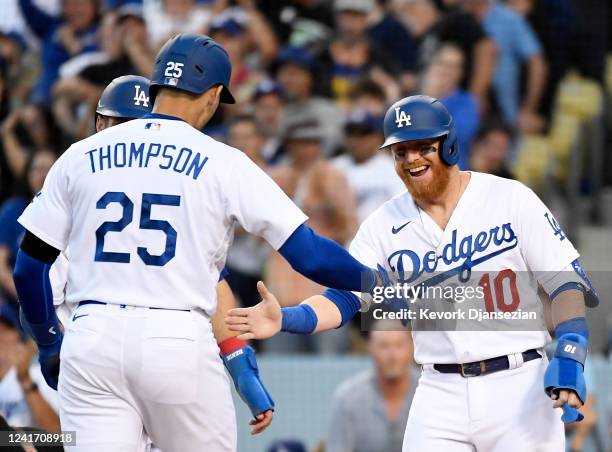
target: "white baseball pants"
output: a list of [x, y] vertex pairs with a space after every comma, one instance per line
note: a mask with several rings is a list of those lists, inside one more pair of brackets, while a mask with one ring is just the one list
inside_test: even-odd
[[82, 452], [124, 452], [145, 451], [149, 439], [164, 452], [183, 452], [189, 450], [213, 452], [234, 452], [236, 448], [236, 420], [229, 384], [212, 331], [210, 320], [200, 313], [107, 305], [85, 305], [77, 307], [67, 325], [61, 352], [61, 365], [59, 381], [60, 415], [62, 430], [76, 432], [76, 446], [66, 450]]
[[530, 360], [519, 367], [482, 376], [465, 378], [458, 374], [441, 374], [430, 365], [424, 366], [412, 404], [406, 428], [402, 452], [421, 452], [425, 451], [452, 452], [563, 452], [565, 442], [561, 408], [552, 409], [553, 402], [543, 391], [543, 378], [548, 362], [546, 358]]

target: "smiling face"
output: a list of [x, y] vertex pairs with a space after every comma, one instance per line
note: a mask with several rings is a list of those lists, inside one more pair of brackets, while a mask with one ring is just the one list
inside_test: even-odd
[[441, 139], [432, 139], [401, 142], [390, 146], [391, 151], [395, 161], [395, 171], [402, 180], [415, 201], [429, 203], [438, 200], [449, 184], [451, 168], [441, 161], [440, 155]]

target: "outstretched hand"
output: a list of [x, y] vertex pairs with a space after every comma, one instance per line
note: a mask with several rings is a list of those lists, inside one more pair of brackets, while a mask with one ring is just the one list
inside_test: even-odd
[[242, 333], [236, 337], [241, 340], [264, 339], [269, 338], [277, 334], [281, 329], [281, 325], [282, 317], [280, 304], [274, 295], [268, 290], [263, 282], [259, 281], [257, 284], [257, 289], [263, 300], [253, 307], [245, 308], [236, 308], [228, 311], [225, 321], [230, 331]]

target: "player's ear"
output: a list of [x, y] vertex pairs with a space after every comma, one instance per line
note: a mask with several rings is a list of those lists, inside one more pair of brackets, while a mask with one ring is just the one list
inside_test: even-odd
[[215, 108], [217, 108], [220, 102], [221, 94], [223, 90], [223, 86], [221, 85], [216, 85], [214, 89], [214, 104]]
[[97, 114], [99, 115], [96, 115], [96, 119], [95, 126], [96, 132], [99, 132], [105, 129], [106, 127], [106, 118], [101, 115]]

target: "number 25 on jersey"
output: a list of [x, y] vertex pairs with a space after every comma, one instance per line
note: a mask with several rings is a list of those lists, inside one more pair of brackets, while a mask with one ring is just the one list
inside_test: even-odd
[[[159, 255], [153, 255], [144, 247], [137, 247], [137, 254], [146, 265], [157, 266], [163, 266], [175, 256], [177, 232], [166, 220], [155, 220], [150, 218], [152, 205], [180, 206], [181, 196], [160, 194], [144, 193], [142, 197], [139, 229], [160, 230], [166, 234], [166, 242], [164, 252]], [[105, 209], [112, 203], [120, 204], [123, 208], [122, 217], [116, 221], [105, 221], [96, 231], [96, 240], [95, 261], [100, 262], [129, 263], [131, 258], [130, 253], [104, 251], [104, 242], [107, 232], [120, 232], [133, 221], [134, 204], [124, 192], [107, 192], [96, 203], [96, 209]]]

